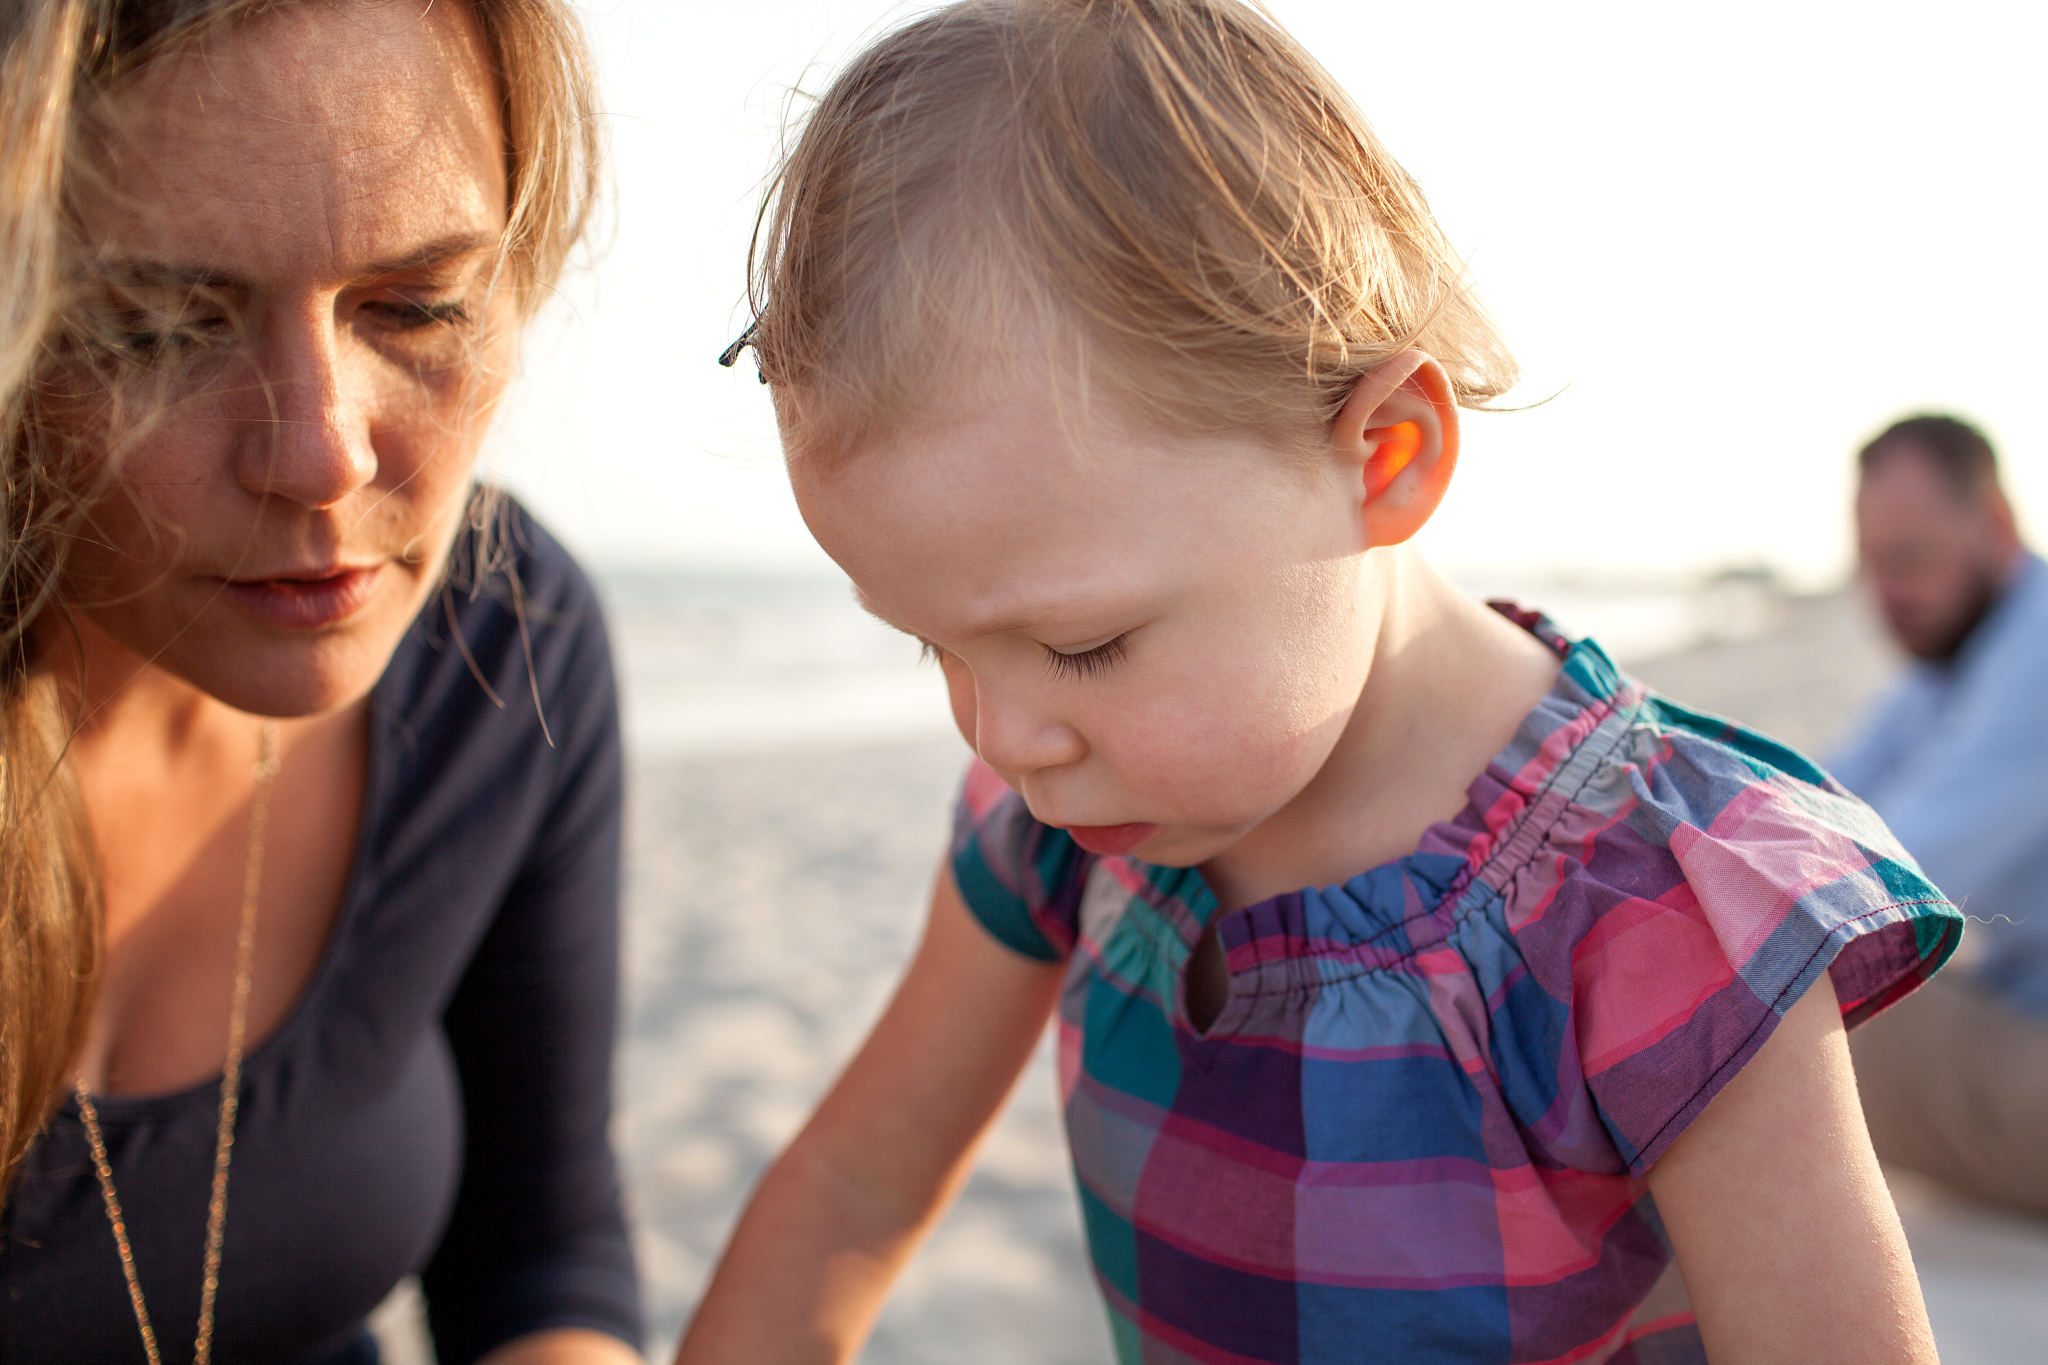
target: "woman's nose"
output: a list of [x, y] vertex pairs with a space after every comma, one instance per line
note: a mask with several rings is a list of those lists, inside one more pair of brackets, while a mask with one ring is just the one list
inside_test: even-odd
[[986, 764], [1008, 778], [1019, 779], [1036, 772], [1079, 762], [1088, 752], [1082, 735], [1064, 719], [1033, 703], [1026, 688], [1020, 694], [977, 685], [974, 714], [976, 752]]
[[333, 506], [375, 479], [379, 465], [371, 436], [372, 406], [367, 368], [351, 356], [329, 317], [278, 318], [265, 340], [255, 409], [237, 445], [235, 474], [239, 482], [252, 493], [285, 498], [315, 511]]

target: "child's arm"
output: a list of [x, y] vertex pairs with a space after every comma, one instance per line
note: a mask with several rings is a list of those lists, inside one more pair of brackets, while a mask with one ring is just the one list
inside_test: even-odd
[[1785, 1016], [1770, 1039], [1653, 1166], [1648, 1181], [1675, 1249], [1713, 1365], [1939, 1364], [1905, 1237], [1865, 1130], [1835, 991], [1825, 974]]
[[972, 1155], [1044, 1028], [1058, 989], [1062, 967], [1031, 961], [1001, 946], [971, 918], [948, 871], [941, 875], [922, 942], [897, 992], [861, 1049], [802, 1131], [765, 1175], [737, 1227], [678, 1352], [677, 1365], [778, 1365], [852, 1360], [868, 1333], [894, 1278], [967, 1176]]

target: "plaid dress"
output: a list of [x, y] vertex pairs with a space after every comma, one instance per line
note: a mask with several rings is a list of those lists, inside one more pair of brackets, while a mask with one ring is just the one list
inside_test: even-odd
[[1217, 905], [1198, 871], [1085, 853], [1063, 831], [1041, 825], [990, 769], [971, 768], [958, 813], [952, 867], [966, 904], [993, 936], [1024, 956], [1069, 964], [1058, 1017], [1066, 1121], [1089, 1248], [1122, 1362], [1700, 1362], [1705, 1356], [1645, 1174], [1825, 969], [1853, 1026], [1916, 988], [1955, 948], [1963, 921], [1867, 808], [1800, 755], [1729, 722], [1684, 710], [1625, 678], [1592, 642], [1567, 643], [1541, 618], [1509, 612], [1565, 656], [1559, 682], [1472, 786], [1462, 814], [1427, 831], [1415, 853], [1332, 887], [1304, 889], [1249, 906], [1220, 921], [1232, 992], [1206, 1035], [1188, 1022], [1181, 975]]

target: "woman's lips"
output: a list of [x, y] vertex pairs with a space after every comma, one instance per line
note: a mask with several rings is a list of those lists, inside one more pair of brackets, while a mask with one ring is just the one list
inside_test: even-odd
[[376, 588], [382, 566], [343, 570], [308, 578], [284, 577], [256, 580], [228, 580], [223, 587], [226, 596], [245, 611], [272, 626], [287, 629], [309, 630], [332, 626], [350, 618], [367, 606]]
[[1066, 830], [1081, 847], [1090, 852], [1107, 856], [1121, 856], [1134, 850], [1152, 838], [1159, 828], [1155, 823], [1131, 823], [1111, 826], [1069, 826]]

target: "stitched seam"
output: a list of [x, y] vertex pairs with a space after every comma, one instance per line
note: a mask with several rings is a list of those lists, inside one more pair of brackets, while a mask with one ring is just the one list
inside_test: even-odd
[[[1675, 1106], [1671, 1114], [1649, 1139], [1637, 1149], [1639, 1153], [1656, 1148], [1664, 1135], [1700, 1096], [1719, 1085], [1726, 1085], [1725, 1075], [1731, 1078], [1736, 1055], [1743, 1053], [1753, 1039], [1769, 1025], [1772, 1032], [1783, 1017], [1776, 1008], [1791, 992], [1790, 984], [1770, 1001], [1768, 1010], [1727, 1059], [1710, 1074], [1703, 1083]], [[1921, 906], [1951, 904], [1944, 897], [1892, 902], [1866, 911], [1841, 922], [1836, 931], [1822, 940], [1802, 963], [1800, 971], [1794, 975], [1793, 982], [1797, 982], [1835, 939], [1836, 933], [1893, 910]], [[1835, 947], [1835, 958], [1866, 931], [1859, 930]], [[1632, 1170], [1636, 1163], [1630, 1162]]]
[[[1586, 751], [1583, 746], [1564, 764], [1560, 765], [1522, 814], [1512, 821], [1496, 844], [1496, 851], [1478, 866], [1462, 874], [1441, 904], [1461, 898], [1474, 881], [1484, 882], [1497, 898], [1505, 894], [1499, 884], [1490, 876], [1509, 856], [1509, 849], [1534, 817], [1535, 808], [1553, 791], [1577, 758]], [[1563, 797], [1567, 809], [1587, 789], [1595, 775], [1605, 770], [1612, 755], [1633, 732], [1646, 695], [1625, 712], [1610, 706], [1608, 715], [1601, 718], [1601, 726], [1614, 716], [1620, 721], [1605, 748], [1591, 759], [1570, 792]], [[1564, 812], [1560, 810], [1535, 836], [1533, 846], [1502, 880], [1510, 880], [1535, 862]], [[1460, 914], [1454, 910], [1453, 927], [1459, 926], [1487, 902], [1482, 901]]]
[[[1496, 850], [1476, 867], [1461, 870], [1442, 894], [1420, 910], [1383, 927], [1352, 945], [1352, 950], [1368, 948], [1420, 921], [1431, 919], [1447, 904], [1454, 907], [1451, 929], [1457, 929], [1490, 902], [1481, 901], [1459, 913], [1454, 906], [1474, 880], [1482, 880], [1509, 856], [1508, 849], [1536, 818], [1537, 809], [1591, 747], [1601, 727], [1618, 717], [1621, 721], [1603, 749], [1593, 756], [1564, 800], [1567, 807], [1582, 793], [1631, 733], [1648, 695], [1644, 693], [1625, 711], [1608, 701], [1597, 703], [1604, 712], [1584, 741], [1572, 750], [1534, 791], [1526, 806], [1493, 837]], [[1285, 956], [1259, 966], [1278, 966], [1293, 979], [1280, 986], [1241, 994], [1246, 1000], [1297, 994], [1376, 972], [1398, 972], [1398, 964], [1378, 965], [1315, 954]], [[1560, 809], [1536, 835], [1533, 846], [1514, 869], [1515, 874], [1534, 863], [1563, 814]], [[1400, 962], [1414, 961], [1415, 952], [1400, 953]], [[1503, 893], [1495, 886], [1494, 899]]]
[[[1370, 946], [1413, 923], [1433, 917], [1444, 905], [1455, 904], [1475, 879], [1480, 879], [1508, 854], [1506, 850], [1536, 817], [1536, 810], [1585, 751], [1602, 725], [1615, 716], [1624, 716], [1624, 721], [1602, 752], [1595, 757], [1565, 800], [1569, 805], [1604, 767], [1606, 759], [1630, 734], [1639, 705], [1626, 714], [1603, 702], [1606, 711], [1591, 733], [1535, 790], [1524, 809], [1509, 821], [1498, 834], [1491, 835], [1496, 850], [1475, 868], [1467, 866], [1452, 879], [1446, 890], [1428, 906], [1378, 930], [1358, 943], [1362, 947]], [[1517, 873], [1533, 862], [1543, 846], [1544, 839], [1562, 816], [1561, 811], [1537, 835], [1537, 844], [1516, 869]], [[1469, 911], [1453, 919], [1454, 927], [1473, 912]], [[1386, 970], [1360, 964], [1362, 970]]]

